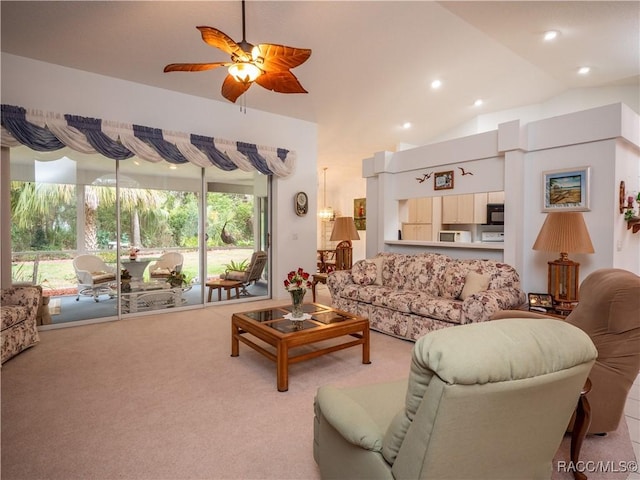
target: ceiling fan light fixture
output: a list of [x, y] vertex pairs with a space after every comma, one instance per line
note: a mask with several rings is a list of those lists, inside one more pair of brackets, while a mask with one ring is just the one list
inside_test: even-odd
[[256, 80], [263, 72], [253, 63], [245, 62], [234, 63], [234, 64], [230, 66], [228, 70], [230, 75], [237, 81], [245, 84], [250, 83]]

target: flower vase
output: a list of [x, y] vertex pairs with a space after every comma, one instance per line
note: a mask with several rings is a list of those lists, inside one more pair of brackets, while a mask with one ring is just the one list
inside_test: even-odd
[[304, 297], [307, 289], [299, 288], [300, 289], [290, 290], [290, 293], [292, 301], [292, 315], [291, 315], [293, 319], [302, 319], [304, 315], [303, 306]]

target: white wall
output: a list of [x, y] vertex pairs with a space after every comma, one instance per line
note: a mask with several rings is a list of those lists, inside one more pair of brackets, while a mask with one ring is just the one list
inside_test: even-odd
[[[289, 271], [300, 266], [309, 271], [315, 271], [316, 246], [317, 158], [317, 126], [312, 123], [258, 111], [247, 108], [246, 114], [241, 113], [237, 105], [209, 100], [19, 57], [2, 53], [1, 64], [2, 70], [1, 103], [53, 112], [74, 114], [220, 138], [288, 149], [296, 152], [298, 167], [292, 176], [274, 181], [272, 227], [273, 262], [272, 275], [274, 298], [286, 298], [282, 282]], [[309, 213], [304, 217], [295, 216], [293, 205], [294, 194], [301, 190], [308, 193], [310, 206]]]
[[[525, 291], [547, 291], [547, 262], [558, 257], [559, 253], [533, 251], [532, 246], [547, 214], [542, 211], [542, 178], [545, 171], [586, 166], [591, 168], [590, 210], [583, 213], [595, 250], [594, 254], [569, 254], [571, 259], [580, 263], [580, 279], [600, 268], [618, 267], [640, 274], [640, 234], [631, 234], [619, 213], [618, 190], [620, 180], [625, 180], [629, 190], [640, 190], [640, 141], [639, 116], [625, 105], [619, 103], [526, 123], [514, 121], [502, 125], [496, 130], [393, 153], [380, 153], [365, 161], [363, 173], [371, 190], [367, 192], [367, 204], [378, 205], [377, 211], [367, 213], [371, 218], [366, 256], [372, 256], [379, 251], [392, 251], [398, 247], [384, 241], [395, 240], [398, 223], [397, 199], [435, 195], [431, 186], [415, 182], [416, 172], [458, 169], [461, 165], [474, 171], [473, 180], [456, 175], [453, 190], [447, 190], [448, 195], [499, 190], [504, 186], [506, 215], [504, 261], [513, 265], [520, 274]], [[449, 249], [449, 256], [468, 258], [469, 252]], [[436, 247], [419, 247], [434, 252]], [[477, 251], [476, 258], [485, 252]]]

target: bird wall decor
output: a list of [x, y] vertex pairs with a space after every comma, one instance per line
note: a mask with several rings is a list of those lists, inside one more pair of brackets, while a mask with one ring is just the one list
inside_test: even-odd
[[473, 173], [469, 171], [467, 171], [463, 168], [462, 167], [458, 167], [461, 171], [463, 176], [468, 175], [473, 175]]
[[422, 175], [424, 176], [420, 177], [416, 177], [416, 179], [418, 182], [419, 183], [423, 183], [423, 182], [431, 177], [433, 172], [431, 172], [427, 173]]

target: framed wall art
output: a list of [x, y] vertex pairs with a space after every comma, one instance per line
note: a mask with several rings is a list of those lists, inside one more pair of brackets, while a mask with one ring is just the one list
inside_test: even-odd
[[454, 171], [446, 171], [444, 172], [436, 172], [434, 175], [434, 190], [439, 190], [454, 189]]
[[354, 209], [353, 216], [355, 225], [357, 230], [366, 230], [366, 198], [358, 198], [354, 200]]
[[575, 168], [542, 172], [543, 188], [543, 212], [564, 211], [589, 211], [590, 167], [577, 167]]

